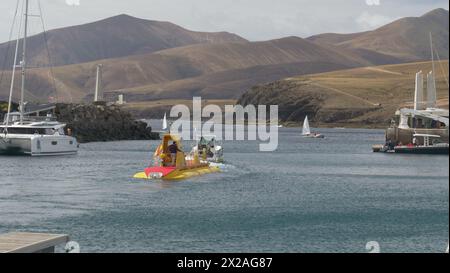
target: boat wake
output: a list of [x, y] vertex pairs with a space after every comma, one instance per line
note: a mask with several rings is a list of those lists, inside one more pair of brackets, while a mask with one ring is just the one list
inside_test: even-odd
[[210, 165], [210, 166], [214, 167], [218, 167], [223, 172], [232, 171], [237, 169], [235, 165], [230, 164], [226, 163], [215, 163], [211, 162]]

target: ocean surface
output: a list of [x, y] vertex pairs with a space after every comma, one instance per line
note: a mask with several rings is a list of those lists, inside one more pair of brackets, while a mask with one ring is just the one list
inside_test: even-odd
[[224, 142], [226, 162], [222, 167], [223, 172], [179, 182], [167, 182], [132, 180], [132, 176], [147, 166], [158, 141], [131, 141], [82, 144], [78, 156], [48, 158], [0, 157], [0, 233], [15, 231], [60, 233], [68, 234], [81, 245], [81, 252], [328, 252], [367, 252], [366, 245], [368, 241], [377, 241], [382, 252], [444, 252], [448, 244], [449, 232], [449, 156], [426, 156], [373, 154], [371, 144], [383, 143], [384, 131], [377, 130], [323, 129], [326, 139], [303, 139], [298, 128], [282, 128], [280, 132], [280, 148], [274, 153], [259, 153], [257, 142]]

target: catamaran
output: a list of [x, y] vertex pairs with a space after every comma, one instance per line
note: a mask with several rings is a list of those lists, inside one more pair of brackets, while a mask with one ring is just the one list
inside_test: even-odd
[[[72, 155], [77, 153], [78, 149], [78, 145], [76, 139], [72, 137], [69, 129], [67, 136], [65, 130], [66, 124], [60, 123], [49, 113], [45, 116], [39, 116], [39, 113], [55, 109], [55, 105], [44, 109], [35, 109], [31, 111], [27, 111], [25, 105], [24, 96], [26, 85], [27, 59], [27, 36], [29, 11], [29, 0], [25, 0], [21, 14], [23, 14], [19, 24], [24, 25], [22, 49], [22, 59], [19, 65], [17, 65], [19, 51], [20, 31], [16, 41], [16, 48], [14, 57], [8, 105], [8, 110], [3, 123], [4, 124], [0, 124], [0, 155], [22, 155], [37, 156]], [[16, 68], [21, 68], [21, 87], [19, 108], [19, 112], [12, 112], [12, 101]]]
[[416, 74], [415, 85], [414, 104], [413, 108], [402, 108], [396, 112], [398, 120], [393, 120], [391, 127], [386, 130], [386, 143], [383, 145], [373, 145], [373, 152], [420, 154], [432, 154], [449, 155], [449, 110], [438, 108], [437, 99], [436, 78], [433, 43], [431, 33], [430, 35], [432, 70], [426, 74], [426, 95], [424, 91], [424, 74], [421, 70]]
[[302, 136], [306, 138], [324, 138], [324, 136], [322, 134], [318, 133], [312, 133], [310, 127], [308, 116], [306, 116], [304, 121], [303, 126]]

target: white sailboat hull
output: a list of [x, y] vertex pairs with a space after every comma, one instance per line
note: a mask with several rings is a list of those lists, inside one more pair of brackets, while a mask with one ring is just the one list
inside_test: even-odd
[[303, 135], [304, 138], [322, 138], [322, 139], [326, 137], [320, 134], [316, 135], [312, 134], [309, 135]]
[[78, 153], [78, 144], [75, 138], [61, 135], [59, 136], [35, 135], [20, 135], [8, 134], [10, 135], [0, 137], [0, 155], [16, 155], [39, 156], [73, 155]]

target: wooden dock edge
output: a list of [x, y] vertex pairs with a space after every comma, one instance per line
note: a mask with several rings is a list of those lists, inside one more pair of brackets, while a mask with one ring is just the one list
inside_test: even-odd
[[68, 243], [70, 239], [68, 235], [62, 234], [29, 233], [21, 232], [14, 232], [0, 235], [0, 253], [55, 253], [55, 247], [61, 245]]

